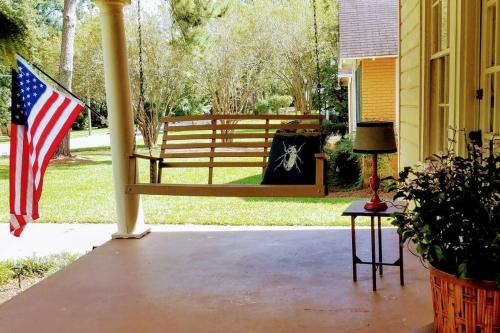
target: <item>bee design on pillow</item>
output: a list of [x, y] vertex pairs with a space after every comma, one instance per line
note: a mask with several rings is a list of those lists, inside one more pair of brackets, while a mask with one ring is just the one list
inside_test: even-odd
[[287, 146], [283, 142], [284, 154], [278, 157], [279, 164], [275, 167], [274, 171], [282, 166], [286, 171], [291, 171], [295, 166], [301, 174], [301, 170], [299, 166], [299, 162], [304, 165], [304, 163], [299, 155], [300, 150], [301, 150], [305, 143], [302, 144], [298, 149], [296, 145]]

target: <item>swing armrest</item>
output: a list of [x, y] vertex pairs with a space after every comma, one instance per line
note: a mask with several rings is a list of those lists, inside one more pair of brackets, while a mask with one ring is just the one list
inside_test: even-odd
[[132, 159], [134, 158], [149, 159], [147, 160], [153, 161], [157, 161], [161, 160], [161, 158], [152, 156], [145, 155], [139, 154], [135, 154], [135, 153], [133, 154], [128, 157]]
[[329, 160], [329, 158], [327, 154], [325, 153], [316, 153], [315, 156], [316, 160], [317, 159]]
[[163, 160], [162, 158], [139, 154], [135, 153], [129, 156], [131, 172], [130, 179], [133, 184], [137, 183], [138, 178], [137, 171], [138, 171], [137, 158], [149, 160], [150, 168], [150, 183], [154, 184], [155, 183], [159, 183], [161, 180], [161, 164]]

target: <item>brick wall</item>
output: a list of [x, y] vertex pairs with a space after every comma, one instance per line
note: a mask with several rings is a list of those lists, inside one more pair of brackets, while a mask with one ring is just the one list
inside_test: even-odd
[[[361, 77], [361, 111], [362, 121], [372, 121], [376, 120], [383, 121], [396, 121], [396, 58], [380, 58], [374, 60], [368, 59], [362, 60], [361, 65], [362, 74]], [[388, 176], [396, 176], [398, 172], [398, 159], [397, 154], [384, 155], [379, 160], [379, 170], [381, 179]], [[364, 185], [368, 187], [369, 179], [371, 175], [371, 157], [364, 158], [362, 168]]]
[[375, 120], [396, 121], [396, 58], [380, 58], [373, 60], [369, 59], [361, 61], [361, 68], [362, 72], [361, 79], [361, 113], [363, 121], [371, 121]]

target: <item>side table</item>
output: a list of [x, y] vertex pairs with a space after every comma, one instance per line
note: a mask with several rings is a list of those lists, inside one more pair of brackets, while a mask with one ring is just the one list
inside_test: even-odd
[[[373, 291], [376, 291], [377, 287], [376, 282], [376, 272], [378, 267], [381, 277], [383, 274], [383, 266], [399, 266], [400, 270], [400, 284], [404, 286], [403, 252], [403, 249], [400, 235], [399, 238], [399, 258], [393, 263], [383, 262], [382, 249], [382, 241], [381, 218], [384, 217], [389, 217], [396, 213], [404, 213], [406, 210], [406, 203], [402, 202], [393, 203], [391, 202], [387, 202], [389, 207], [383, 211], [372, 211], [364, 209], [365, 201], [353, 201], [350, 205], [343, 213], [342, 216], [350, 216], [351, 218], [352, 255], [353, 275], [353, 281], [357, 282], [357, 264], [368, 264], [372, 266], [372, 273]], [[371, 261], [363, 261], [356, 255], [356, 244], [355, 221], [358, 216], [371, 217]], [[378, 220], [378, 261], [376, 261], [375, 222], [376, 217]]]

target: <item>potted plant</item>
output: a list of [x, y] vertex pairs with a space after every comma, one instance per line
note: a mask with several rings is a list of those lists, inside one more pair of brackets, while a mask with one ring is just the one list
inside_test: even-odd
[[415, 244], [418, 252], [429, 265], [434, 311], [434, 323], [437, 333], [466, 332], [500, 332], [500, 156], [494, 153], [493, 139], [487, 151], [469, 143], [467, 157], [456, 156], [451, 149], [416, 167], [406, 167], [400, 174], [395, 199], [404, 200], [410, 202], [410, 209], [403, 214], [396, 215], [393, 222], [402, 238], [403, 242], [411, 242]]

